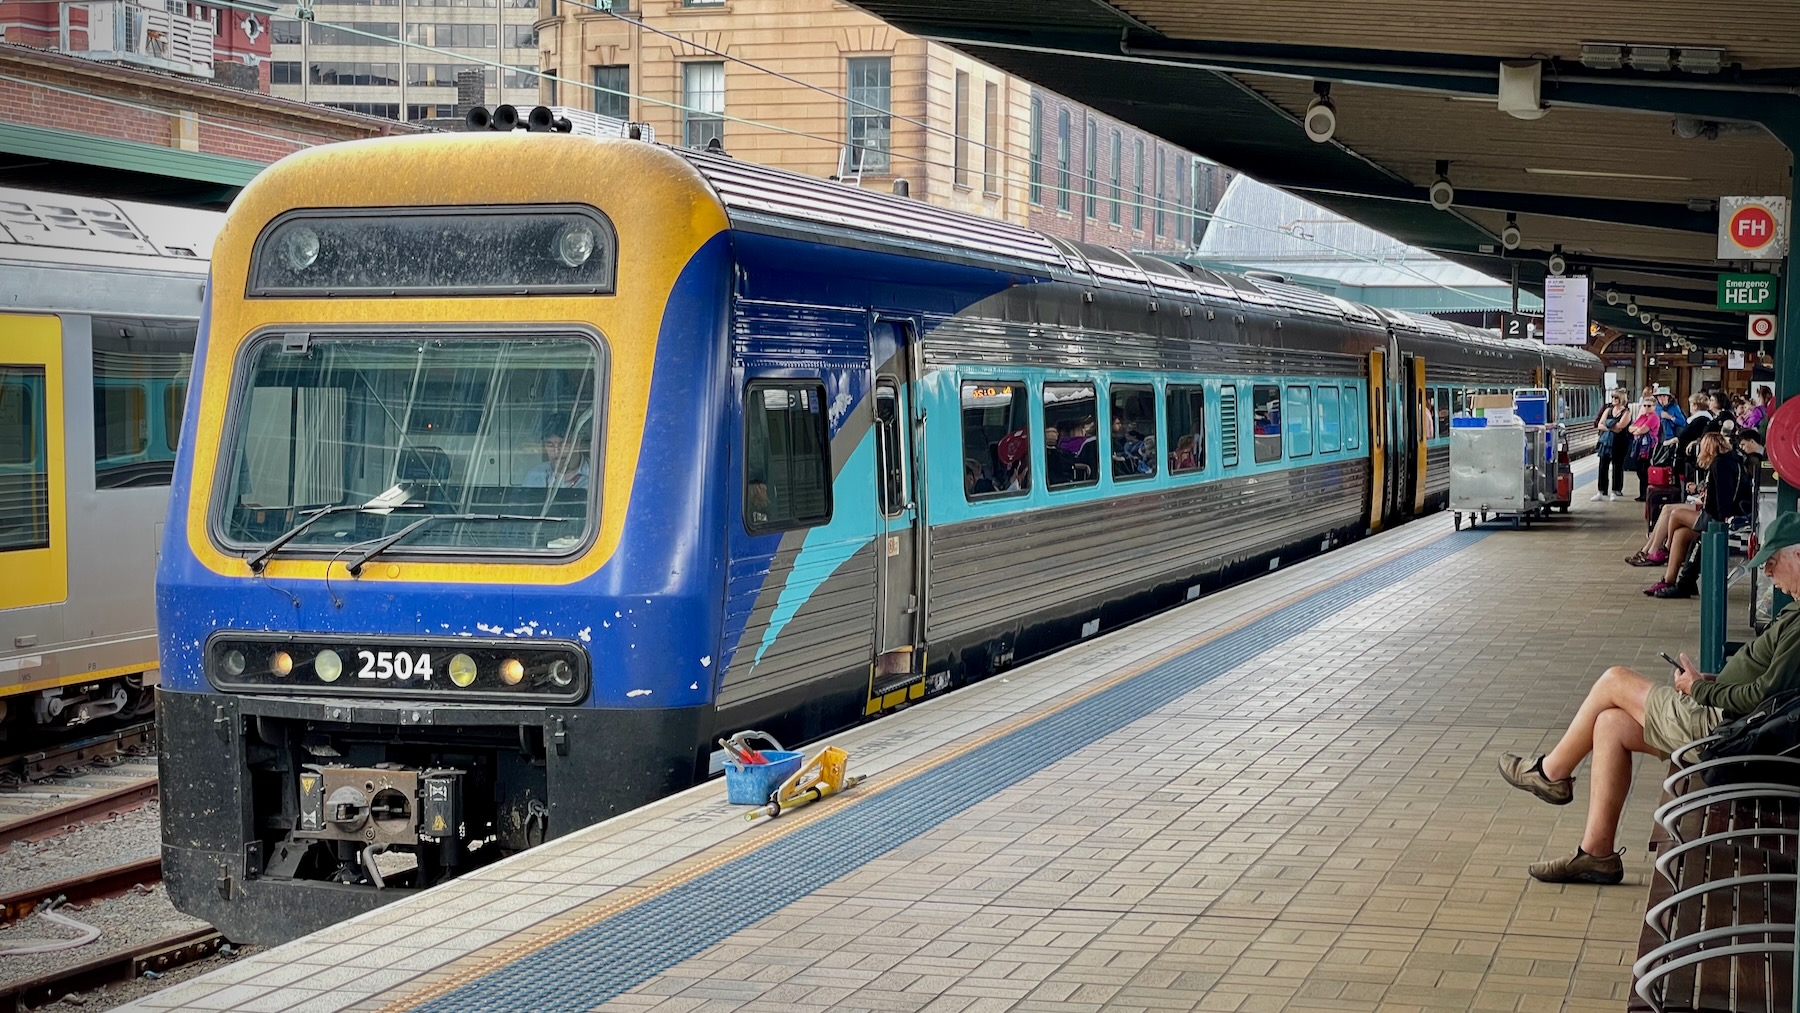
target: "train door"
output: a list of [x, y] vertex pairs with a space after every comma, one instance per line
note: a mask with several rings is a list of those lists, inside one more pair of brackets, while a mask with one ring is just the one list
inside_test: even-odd
[[1426, 453], [1425, 438], [1425, 362], [1422, 357], [1409, 353], [1402, 355], [1402, 378], [1406, 397], [1401, 405], [1400, 437], [1396, 440], [1400, 483], [1399, 510], [1412, 517], [1423, 513], [1424, 505]]
[[1382, 530], [1386, 519], [1387, 491], [1387, 399], [1386, 366], [1387, 352], [1377, 349], [1369, 353], [1369, 450], [1371, 463], [1368, 512], [1370, 532]]
[[[62, 330], [59, 318], [52, 316], [0, 314], [0, 571], [7, 575], [0, 583], [0, 610], [46, 605], [65, 601], [67, 591]], [[35, 643], [39, 634], [23, 631], [15, 633], [10, 647], [28, 638]]]
[[870, 691], [870, 709], [881, 709], [923, 692], [909, 692], [909, 687], [921, 680], [924, 659], [918, 649], [922, 615], [923, 555], [921, 479], [916, 450], [921, 443], [915, 424], [908, 381], [909, 363], [914, 351], [914, 329], [909, 321], [882, 320], [875, 324], [872, 345], [878, 368], [872, 393], [877, 501], [883, 535], [877, 553], [878, 592], [875, 654]]

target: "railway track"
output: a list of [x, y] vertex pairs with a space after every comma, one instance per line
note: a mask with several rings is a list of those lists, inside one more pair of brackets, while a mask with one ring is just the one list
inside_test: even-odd
[[5, 852], [13, 843], [43, 841], [75, 825], [133, 810], [158, 797], [158, 782], [154, 775], [94, 794], [67, 800], [40, 811], [0, 821], [0, 852]]
[[160, 882], [162, 874], [160, 858], [154, 856], [99, 869], [64, 879], [0, 894], [0, 925], [8, 924], [27, 916], [47, 903], [58, 900], [75, 906], [120, 895], [137, 886], [148, 886]]
[[0, 757], [0, 776], [14, 778], [25, 783], [37, 782], [78, 767], [114, 762], [136, 750], [155, 748], [155, 721], [144, 721], [65, 742], [45, 744], [18, 754]]
[[21, 981], [0, 985], [0, 1013], [16, 1013], [50, 1004], [65, 996], [131, 980], [151, 971], [160, 974], [217, 952], [226, 940], [209, 927], [178, 932], [141, 944], [97, 956], [81, 963]]

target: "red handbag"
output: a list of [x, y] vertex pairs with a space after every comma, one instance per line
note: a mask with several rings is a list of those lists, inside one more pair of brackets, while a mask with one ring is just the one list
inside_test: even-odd
[[1646, 477], [1648, 485], [1660, 487], [1673, 486], [1677, 484], [1674, 468], [1669, 466], [1653, 465], [1647, 467]]

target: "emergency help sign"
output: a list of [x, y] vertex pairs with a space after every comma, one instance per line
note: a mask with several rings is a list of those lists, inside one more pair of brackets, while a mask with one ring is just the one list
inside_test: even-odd
[[1788, 242], [1788, 200], [1784, 197], [1720, 197], [1719, 215], [1718, 258], [1724, 260], [1776, 260], [1786, 255]]

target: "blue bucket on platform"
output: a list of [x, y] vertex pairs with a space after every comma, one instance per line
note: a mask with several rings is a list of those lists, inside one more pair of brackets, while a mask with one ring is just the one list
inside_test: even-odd
[[1523, 424], [1531, 426], [1547, 425], [1549, 392], [1542, 388], [1524, 388], [1514, 391], [1515, 412]]
[[737, 760], [728, 758], [725, 762], [725, 776], [728, 804], [759, 805], [768, 802], [770, 794], [783, 782], [799, 770], [804, 760], [804, 753], [769, 748], [759, 752], [769, 760], [768, 764], [741, 764]]

